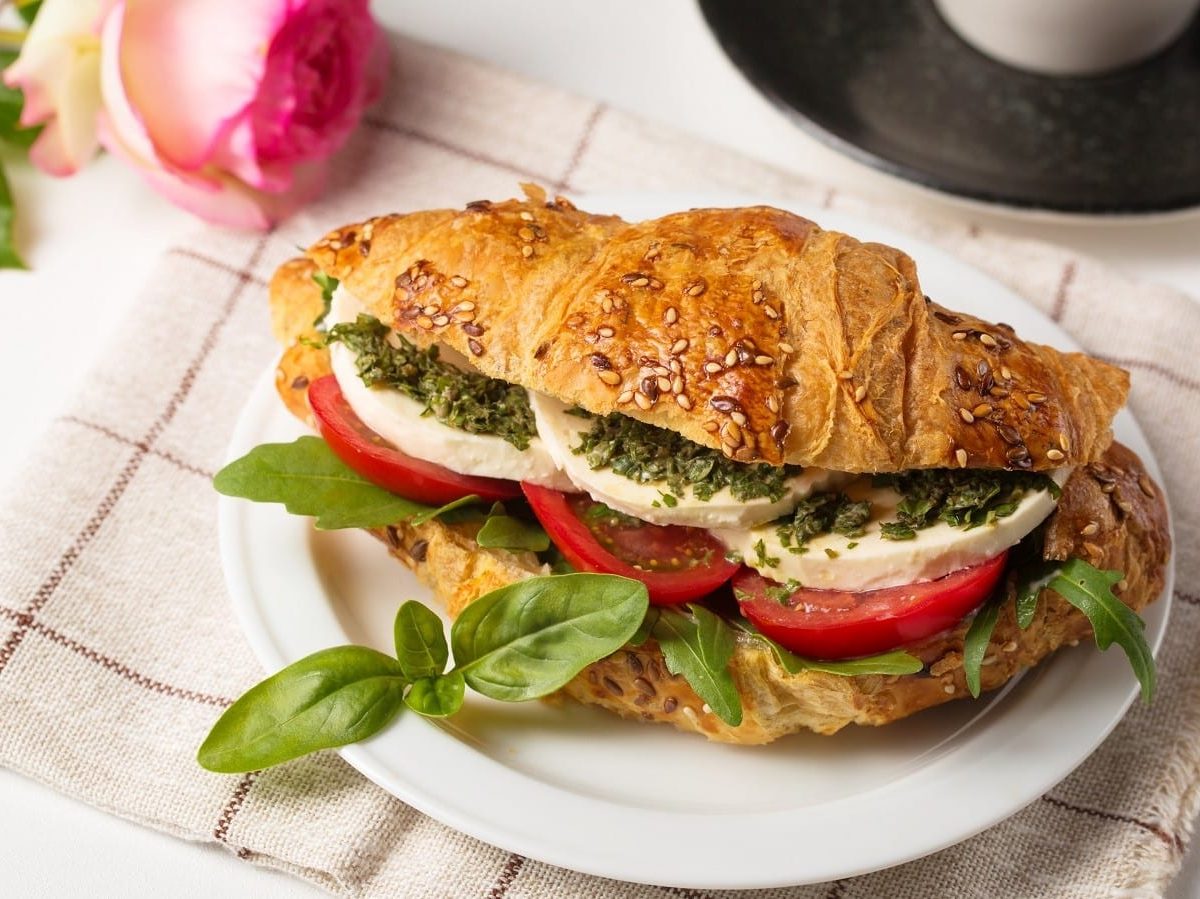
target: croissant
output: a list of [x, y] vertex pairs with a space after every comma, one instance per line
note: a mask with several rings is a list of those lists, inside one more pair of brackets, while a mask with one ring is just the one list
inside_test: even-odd
[[[1134, 452], [1111, 442], [1110, 422], [1128, 390], [1126, 373], [1085, 356], [1023, 342], [1007, 328], [948, 311], [922, 295], [911, 259], [894, 249], [823, 231], [813, 223], [775, 209], [696, 210], [630, 226], [616, 217], [590, 215], [527, 187], [527, 200], [377, 218], [333, 232], [277, 271], [270, 286], [273, 332], [285, 348], [276, 373], [279, 396], [297, 417], [312, 424], [304, 393], [309, 383], [330, 372], [329, 352], [309, 339], [323, 303], [312, 274], [335, 276], [376, 316], [420, 343], [444, 343], [466, 354], [482, 371], [600, 413], [616, 411], [674, 430], [737, 459], [881, 472], [926, 466], [1043, 469], [1075, 467], [1045, 528], [1046, 559], [1078, 558], [1127, 573], [1118, 596], [1137, 611], [1161, 593], [1170, 546], [1165, 501]], [[739, 631], [730, 669], [742, 698], [743, 720], [736, 728], [717, 718], [681, 677], [669, 673], [653, 639], [592, 664], [562, 690], [565, 696], [640, 720], [663, 722], [725, 742], [757, 745], [805, 728], [828, 735], [851, 723], [879, 725], [968, 694], [961, 656], [968, 620], [904, 648], [925, 663], [920, 674], [841, 677], [813, 670], [789, 675], [762, 643]], [[436, 519], [416, 526], [401, 523], [372, 532], [457, 615], [473, 599], [499, 586], [545, 572], [534, 554], [480, 548], [474, 539], [478, 523], [448, 524]], [[981, 674], [983, 690], [995, 689], [1062, 646], [1090, 636], [1087, 617], [1048, 590], [1030, 627], [1018, 627], [1010, 602], [1003, 605]]]

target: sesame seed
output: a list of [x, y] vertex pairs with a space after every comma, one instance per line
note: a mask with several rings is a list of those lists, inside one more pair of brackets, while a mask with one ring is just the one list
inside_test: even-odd
[[664, 285], [660, 280], [653, 278], [648, 278], [648, 285], [651, 290], [662, 290]]
[[1117, 484], [1109, 482], [1102, 484], [1101, 488], [1101, 492], [1105, 494], [1112, 494], [1115, 490]]
[[856, 403], [860, 403], [867, 397], [867, 387], [864, 385], [859, 385], [856, 389], [854, 395], [854, 400]]
[[1139, 487], [1145, 496], [1149, 498], [1154, 498], [1156, 494], [1153, 484], [1147, 476], [1143, 475], [1138, 478]]
[[1046, 394], [1036, 393], [1028, 393], [1026, 397], [1030, 403], [1037, 404], [1044, 402], [1047, 398]]
[[769, 410], [773, 413], [778, 413], [780, 408], [779, 399], [773, 394], [768, 396], [766, 403]]
[[675, 374], [682, 374], [682, 365], [678, 359], [673, 358], [669, 360], [669, 371]]
[[967, 331], [956, 331], [951, 334], [953, 340], [965, 340], [967, 336]]
[[1132, 514], [1133, 509], [1131, 503], [1123, 499], [1116, 500], [1116, 504], [1119, 510], [1126, 515]]
[[738, 426], [747, 426], [747, 419], [744, 413], [737, 411], [729, 413], [731, 418]]
[[519, 214], [520, 219], [524, 221], [530, 222], [534, 220], [534, 216], [528, 211], [521, 211]]
[[469, 301], [465, 301], [455, 305], [450, 311], [454, 313], [468, 312], [476, 309], [476, 303]]
[[1021, 394], [1018, 393], [1013, 395], [1013, 400], [1018, 406], [1024, 410], [1027, 410], [1032, 407], [1028, 400]]
[[704, 371], [710, 374], [714, 374], [722, 370], [722, 365], [717, 362], [707, 362], [703, 367]]
[[627, 389], [619, 394], [617, 398], [617, 404], [625, 404], [633, 400], [634, 396], [633, 391]]
[[671, 370], [665, 366], [657, 365], [652, 368], [652, 371], [657, 375], [665, 377], [671, 374]]
[[613, 300], [609, 295], [605, 294], [601, 299], [601, 305], [602, 311], [606, 314], [613, 312]]
[[639, 392], [634, 394], [634, 399], [637, 406], [644, 411], [648, 410], [652, 407], [653, 403], [645, 394]]
[[966, 423], [970, 424], [974, 422], [975, 418], [972, 412], [965, 408], [960, 408], [959, 411], [960, 418]]
[[725, 423], [721, 430], [722, 436], [722, 442], [726, 445], [732, 447], [739, 447], [743, 441], [743, 437], [741, 428], [736, 422], [730, 421]]
[[1002, 652], [1009, 653], [1014, 652], [1017, 648], [1017, 642], [1010, 640], [1004, 644], [1001, 648]]
[[615, 332], [613, 328], [609, 326], [603, 326], [597, 329], [598, 335], [604, 338], [609, 338], [614, 336]]
[[518, 236], [523, 240], [527, 242], [532, 242], [535, 238], [535, 233], [530, 229], [526, 227], [523, 227], [518, 230]]
[[705, 422], [702, 427], [709, 433], [715, 433], [718, 429], [718, 423], [714, 421], [710, 420]]
[[672, 355], [678, 355], [684, 352], [689, 347], [689, 340], [686, 338], [679, 338], [672, 346], [670, 351]]
[[656, 383], [661, 392], [670, 392], [672, 388], [672, 384], [671, 380], [664, 376], [658, 376]]
[[968, 454], [966, 450], [962, 448], [958, 448], [955, 453], [956, 460], [960, 468], [966, 468], [968, 463]]
[[690, 283], [686, 286], [684, 291], [686, 295], [694, 297], [702, 295], [707, 290], [707, 283], [705, 279], [701, 278]]
[[685, 395], [681, 393], [676, 395], [675, 400], [676, 402], [682, 409], [691, 411], [692, 407], [692, 401]]
[[472, 338], [468, 340], [468, 346], [471, 352], [476, 356], [481, 356], [485, 350], [479, 341]]
[[1066, 433], [1060, 433], [1058, 439], [1059, 445], [1064, 452], [1070, 452], [1070, 443]]
[[473, 322], [476, 316], [475, 312], [468, 310], [456, 314], [457, 320], [461, 322]]
[[681, 375], [676, 374], [672, 379], [670, 383], [671, 393], [678, 394], [682, 393], [684, 383]]
[[601, 381], [611, 386], [618, 386], [621, 382], [621, 376], [617, 372], [610, 369], [598, 370], [597, 375]]
[[664, 322], [668, 325], [674, 324], [678, 319], [678, 310], [673, 305], [667, 308], [664, 314]]
[[998, 344], [994, 337], [986, 333], [980, 333], [979, 338], [980, 342], [986, 347], [991, 348], [995, 348]]
[[1079, 533], [1083, 536], [1092, 536], [1098, 533], [1099, 529], [1099, 525], [1096, 521], [1091, 521], [1081, 529]]
[[765, 294], [760, 290], [755, 290], [752, 295], [752, 299], [755, 304], [761, 303], [765, 298]]
[[757, 290], [761, 288], [762, 284], [761, 280], [755, 279], [752, 283], [752, 289]]
[[1007, 380], [1012, 380], [1012, 374], [1010, 370], [1005, 366], [1001, 366], [999, 370], [1002, 377]]
[[944, 692], [949, 695], [955, 693], [955, 687], [951, 684], [946, 684], [943, 688]]
[[527, 259], [533, 255], [534, 251], [531, 245], [525, 244], [527, 245], [522, 246], [522, 256]]
[[773, 364], [774, 360], [771, 356], [763, 354], [765, 355], [759, 355], [755, 357], [755, 363], [760, 366], [767, 366]]
[[455, 275], [450, 280], [452, 285], [461, 288], [465, 287], [470, 283], [467, 279], [459, 275]]
[[724, 358], [724, 365], [727, 367], [732, 367], [738, 362], [738, 354], [736, 349], [730, 349]]
[[849, 370], [844, 370], [837, 373], [837, 378], [844, 381], [853, 379], [853, 375]]
[[439, 307], [436, 305], [427, 305], [421, 311], [426, 315], [431, 316], [435, 314], [439, 311]]
[[985, 417], [992, 412], [992, 405], [985, 403], [980, 403], [972, 409], [972, 414], [977, 418], [981, 418]]
[[657, 258], [658, 258], [661, 252], [658, 246], [652, 246], [644, 255], [643, 259], [647, 261], [652, 261]]
[[432, 320], [433, 324], [439, 327], [443, 327], [450, 323], [450, 317], [445, 314], [436, 315]]
[[639, 277], [629, 282], [632, 287], [644, 287], [650, 284], [650, 280], [646, 277]]
[[1046, 455], [1047, 459], [1057, 462], [1061, 461], [1065, 458], [1065, 454], [1059, 450], [1054, 448], [1047, 450]]
[[779, 318], [779, 312], [775, 308], [768, 304], [764, 304], [763, 309], [768, 318], [773, 320]]
[[416, 321], [419, 326], [426, 329], [429, 329], [433, 327], [433, 322], [430, 316], [422, 314], [417, 317]]
[[791, 344], [784, 342], [780, 342], [778, 345], [780, 351], [786, 354], [790, 354], [794, 352], [794, 348]]

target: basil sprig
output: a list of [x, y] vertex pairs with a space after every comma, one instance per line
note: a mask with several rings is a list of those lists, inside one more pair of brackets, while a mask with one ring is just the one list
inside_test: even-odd
[[[1156, 669], [1152, 653], [1145, 637], [1145, 622], [1112, 592], [1112, 587], [1124, 578], [1123, 572], [1100, 570], [1078, 557], [1059, 564], [1040, 563], [1031, 567], [1017, 586], [1015, 602], [1017, 622], [1022, 629], [1027, 628], [1034, 618], [1037, 602], [1043, 590], [1052, 590], [1085, 615], [1090, 622], [1098, 648], [1106, 651], [1114, 642], [1122, 648], [1140, 685], [1143, 702], [1152, 702], [1156, 684]], [[963, 662], [966, 681], [972, 696], [979, 697], [981, 668], [1004, 598], [1000, 595], [987, 603], [975, 616], [964, 640]]]
[[508, 701], [532, 700], [561, 688], [588, 665], [615, 652], [629, 640], [646, 616], [649, 594], [641, 582], [612, 575], [575, 574], [534, 577], [497, 589], [473, 602], [451, 626], [450, 639], [457, 667], [445, 672], [449, 654], [441, 619], [417, 601], [402, 604], [394, 623], [396, 658], [362, 646], [343, 646], [319, 651], [285, 668], [250, 689], [223, 713], [198, 751], [198, 761], [205, 769], [223, 773], [245, 772], [276, 765], [316, 751], [350, 744], [370, 737], [388, 725], [404, 706], [428, 718], [450, 715], [462, 708], [466, 685], [491, 698]]
[[477, 501], [476, 497], [466, 497], [438, 508], [408, 500], [373, 484], [352, 470], [336, 456], [323, 439], [304, 435], [291, 443], [259, 445], [244, 456], [227, 465], [214, 476], [214, 486], [221, 494], [260, 502], [281, 503], [293, 514], [313, 516], [318, 529], [363, 528], [379, 527], [405, 520], [420, 524], [450, 510]]

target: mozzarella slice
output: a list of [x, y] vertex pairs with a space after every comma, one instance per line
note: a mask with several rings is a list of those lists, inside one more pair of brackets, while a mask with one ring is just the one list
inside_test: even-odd
[[[524, 451], [496, 435], [470, 433], [444, 424], [430, 415], [424, 415], [424, 405], [393, 388], [368, 387], [358, 375], [353, 352], [340, 342], [330, 345], [331, 368], [349, 405], [366, 425], [407, 454], [442, 466], [460, 474], [531, 482], [561, 490], [571, 490], [571, 482], [559, 470], [542, 441], [535, 436]], [[363, 308], [360, 302], [340, 285], [333, 296], [329, 317], [330, 325], [355, 319]], [[464, 369], [470, 366], [464, 357], [444, 351], [440, 358]]]
[[703, 528], [732, 527], [744, 528], [777, 518], [791, 510], [799, 499], [816, 490], [828, 488], [845, 477], [839, 473], [810, 468], [786, 481], [787, 493], [777, 501], [761, 498], [742, 500], [734, 498], [728, 488], [723, 488], [705, 502], [690, 494], [675, 497], [676, 503], [670, 506], [663, 501], [663, 493], [673, 493], [665, 482], [638, 482], [607, 469], [592, 469], [584, 456], [572, 452], [592, 426], [590, 420], [568, 412], [569, 407], [556, 399], [544, 395], [531, 393], [531, 402], [540, 434], [556, 463], [578, 488], [614, 509], [655, 524], [676, 524]]
[[[862, 591], [935, 579], [958, 569], [982, 562], [1019, 542], [1054, 510], [1056, 501], [1047, 490], [1024, 494], [1013, 514], [967, 531], [942, 522], [917, 532], [917, 538], [898, 542], [881, 537], [881, 524], [895, 518], [894, 510], [902, 497], [890, 488], [873, 488], [870, 477], [863, 475], [841, 489], [853, 500], [870, 500], [873, 512], [862, 536], [851, 538], [830, 533], [807, 541], [804, 553], [795, 553], [782, 545], [774, 522], [757, 528], [716, 532], [730, 549], [742, 554], [745, 564], [779, 583], [794, 580], [809, 588]], [[1068, 468], [1050, 473], [1061, 487], [1069, 474]]]

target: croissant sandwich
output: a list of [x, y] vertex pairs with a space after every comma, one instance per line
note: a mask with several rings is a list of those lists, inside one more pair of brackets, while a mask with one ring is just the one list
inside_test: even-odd
[[[856, 240], [776, 208], [696, 209], [637, 223], [587, 212], [527, 185], [524, 199], [378, 217], [333, 231], [278, 270], [269, 286], [273, 332], [283, 347], [276, 387], [288, 409], [319, 432], [342, 465], [405, 500], [447, 510], [370, 528], [458, 616], [482, 595], [527, 579], [574, 571], [623, 576], [646, 585], [647, 618], [622, 648], [584, 666], [558, 692], [581, 702], [732, 743], [761, 744], [804, 728], [830, 735], [849, 723], [883, 725], [930, 706], [996, 689], [1065, 644], [1119, 642], [1149, 696], [1154, 666], [1135, 614], [1162, 592], [1170, 547], [1165, 499], [1134, 452], [1112, 441], [1112, 420], [1129, 390], [1127, 372], [1085, 355], [1025, 342], [1009, 326], [950, 311], [923, 294], [913, 260], [895, 248]], [[1116, 636], [1097, 617], [1135, 623]]]

